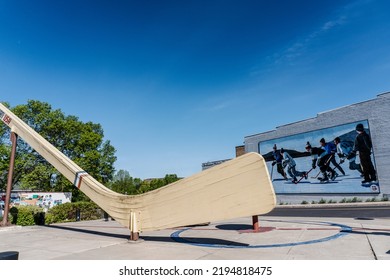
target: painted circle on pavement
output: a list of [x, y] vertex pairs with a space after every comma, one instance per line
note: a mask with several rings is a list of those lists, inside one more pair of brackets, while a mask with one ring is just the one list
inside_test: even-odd
[[174, 241], [191, 245], [196, 246], [218, 248], [239, 248], [241, 249], [246, 248], [250, 249], [251, 248], [266, 248], [287, 247], [312, 244], [324, 242], [336, 239], [344, 236], [348, 234], [352, 231], [352, 228], [348, 226], [340, 224], [327, 222], [314, 222], [317, 224], [325, 225], [333, 227], [338, 227], [339, 229], [338, 233], [322, 238], [298, 242], [281, 243], [271, 244], [246, 245], [238, 245], [222, 244], [214, 243], [216, 244], [208, 243], [203, 243], [190, 240], [180, 236], [184, 232], [191, 230], [191, 228], [187, 228], [179, 230], [171, 234], [170, 236]]

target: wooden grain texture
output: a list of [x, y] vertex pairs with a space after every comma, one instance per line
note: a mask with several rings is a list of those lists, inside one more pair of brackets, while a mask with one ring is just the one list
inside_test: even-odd
[[9, 110], [0, 102], [0, 116], [3, 122], [8, 126], [70, 181], [112, 217], [124, 226], [133, 232], [137, 232], [162, 229], [230, 219], [240, 217], [258, 215], [267, 213], [273, 209], [276, 203], [274, 191], [264, 159], [258, 153], [249, 153], [209, 169], [150, 192], [138, 195], [125, 195], [119, 194], [107, 188], [88, 174]]

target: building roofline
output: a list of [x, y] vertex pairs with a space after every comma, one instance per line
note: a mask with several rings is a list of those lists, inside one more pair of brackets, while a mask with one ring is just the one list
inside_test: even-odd
[[320, 116], [327, 113], [338, 110], [348, 107], [357, 105], [373, 101], [374, 100], [380, 98], [390, 98], [390, 90], [389, 92], [385, 92], [380, 94], [378, 94], [376, 98], [369, 99], [364, 101], [358, 102], [348, 105], [343, 106], [329, 110], [318, 113], [315, 117], [313, 117], [298, 121], [289, 123], [287, 124], [276, 126], [276, 128], [275, 129], [264, 132], [254, 134], [250, 135], [244, 137], [244, 139], [262, 135], [277, 131], [280, 128], [300, 123], [305, 122], [312, 120], [314, 120]]

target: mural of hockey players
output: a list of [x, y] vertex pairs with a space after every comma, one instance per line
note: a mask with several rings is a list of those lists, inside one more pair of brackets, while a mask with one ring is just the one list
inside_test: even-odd
[[373, 182], [376, 182], [377, 178], [376, 175], [376, 171], [373, 164], [371, 160], [371, 156], [372, 144], [370, 137], [365, 131], [363, 124], [360, 123], [356, 125], [356, 131], [358, 134], [355, 139], [353, 150], [347, 158], [351, 158], [356, 155], [357, 151], [359, 153], [359, 157], [364, 177], [362, 184]]
[[280, 152], [283, 157], [283, 159], [282, 163], [283, 167], [287, 167], [287, 172], [291, 177], [293, 182], [296, 183], [297, 181], [297, 175], [298, 177], [302, 177], [304, 176], [307, 180], [307, 173], [305, 172], [297, 171], [295, 167], [296, 167], [296, 163], [294, 159], [282, 148], [281, 147]]
[[330, 158], [330, 163], [332, 163], [344, 176], [345, 174], [345, 173], [341, 166], [337, 163], [336, 158], [337, 147], [336, 146], [334, 143], [335, 142], [326, 142], [324, 138], [321, 138], [320, 140], [320, 144], [321, 146], [327, 153], [332, 155]]
[[[348, 155], [353, 148], [358, 133], [356, 129], [358, 124], [362, 124], [366, 134], [370, 135], [370, 124], [367, 119], [353, 122], [312, 130], [300, 133], [277, 137], [258, 142], [258, 152], [265, 158], [268, 170], [276, 169], [276, 162], [273, 168], [272, 164], [275, 160], [273, 153], [273, 147], [277, 144], [277, 150], [283, 148], [295, 161], [297, 170], [311, 172], [308, 179], [296, 176], [299, 181], [297, 185], [285, 180], [274, 170], [274, 176], [281, 178], [273, 181], [275, 193], [280, 194], [320, 194], [324, 193], [341, 194], [379, 194], [381, 192], [377, 175], [373, 178], [378, 181], [362, 184], [362, 179], [359, 170], [363, 170], [359, 158], [359, 151], [350, 157], [351, 161], [348, 162], [348, 156], [339, 158], [341, 148], [344, 155]], [[338, 153], [336, 144], [336, 152], [332, 154], [336, 161], [349, 176], [337, 178], [335, 176], [336, 172], [342, 174], [331, 163], [328, 170], [327, 160], [330, 164], [330, 156], [325, 157], [324, 150], [318, 141], [322, 138], [335, 144], [334, 140], [338, 137], [341, 142]], [[376, 170], [374, 148], [371, 151], [371, 160], [374, 168]], [[312, 143], [313, 149], [305, 149], [305, 143]], [[332, 188], [323, 185], [327, 178], [331, 184]], [[324, 182], [317, 180], [318, 177], [324, 177]], [[311, 169], [314, 157], [314, 165], [315, 169]], [[345, 159], [344, 166], [340, 162]], [[322, 175], [325, 170], [327, 176]], [[288, 169], [284, 168], [286, 174]], [[287, 174], [289, 181], [291, 177]], [[336, 171], [332, 174], [331, 170]], [[331, 180], [333, 176], [334, 181]]]
[[[340, 137], [336, 137], [334, 140], [335, 146], [336, 144], [337, 151], [338, 157], [339, 155], [340, 161], [341, 163], [345, 161], [346, 160], [348, 155], [351, 153], [352, 149], [352, 148], [342, 144]], [[349, 169], [352, 170], [356, 170], [361, 174], [363, 174], [360, 164], [357, 164], [356, 161], [356, 155], [353, 155], [352, 157], [348, 159], [349, 163]]]
[[317, 165], [320, 169], [321, 174], [322, 172], [322, 177], [318, 179], [323, 183], [328, 182], [329, 180], [327, 173], [328, 171], [331, 175], [331, 180], [335, 180], [337, 176], [336, 172], [331, 168], [330, 167], [330, 161], [334, 154], [329, 154], [325, 149], [317, 147], [312, 147], [309, 141], [306, 145], [305, 147], [306, 151], [310, 153], [312, 160], [312, 168], [315, 169]]
[[273, 147], [273, 152], [272, 152], [274, 159], [273, 163], [272, 161], [272, 165], [273, 167], [276, 163], [277, 171], [285, 180], [287, 180], [287, 176], [282, 165], [283, 157], [279, 150], [278, 151], [277, 147], [275, 143]]

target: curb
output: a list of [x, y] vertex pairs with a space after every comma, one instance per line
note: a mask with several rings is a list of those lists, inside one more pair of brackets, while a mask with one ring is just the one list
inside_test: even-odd
[[343, 207], [346, 208], [357, 207], [366, 206], [370, 206], [374, 207], [379, 206], [388, 206], [390, 205], [390, 201], [386, 202], [365, 202], [345, 203], [333, 203], [313, 204], [302, 204], [282, 205], [278, 205], [274, 207], [277, 208], [337, 208]]

